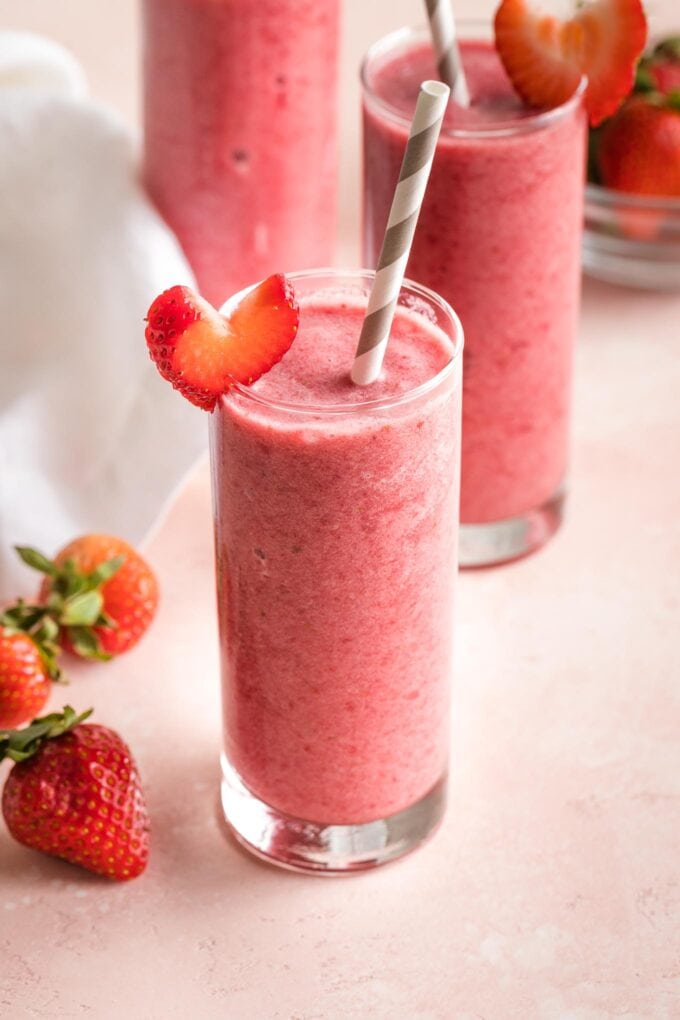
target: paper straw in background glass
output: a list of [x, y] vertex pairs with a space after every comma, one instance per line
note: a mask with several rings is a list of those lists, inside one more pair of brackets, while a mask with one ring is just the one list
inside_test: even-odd
[[351, 374], [352, 381], [358, 385], [366, 385], [376, 380], [379, 376], [422, 202], [424, 197], [437, 142], [451, 91], [445, 83], [437, 81], [424, 81], [421, 86], [397, 185], [394, 196]]
[[451, 0], [426, 0], [427, 10], [439, 75], [444, 82], [449, 85], [454, 100], [461, 106], [469, 106], [469, 94], [456, 37], [456, 31]]

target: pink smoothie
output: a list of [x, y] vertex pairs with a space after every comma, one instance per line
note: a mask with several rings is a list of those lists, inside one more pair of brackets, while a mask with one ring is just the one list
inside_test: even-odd
[[[421, 314], [398, 312], [381, 381], [363, 390], [352, 385], [348, 376], [364, 310], [356, 300], [325, 295], [303, 302], [299, 334], [286, 358], [244, 394], [232, 391], [212, 418], [212, 451], [226, 756], [251, 792], [282, 812], [320, 823], [356, 824], [389, 816], [424, 797], [446, 772], [453, 587], [456, 561], [460, 393], [460, 355], [451, 365], [453, 343]], [[424, 395], [394, 403], [395, 399], [431, 379], [449, 363], [442, 379]], [[393, 406], [352, 408], [350, 404], [383, 398]], [[269, 401], [295, 403], [297, 410], [276, 409]]]
[[335, 102], [339, 0], [144, 0], [145, 40], [144, 173], [149, 192], [179, 238], [194, 269], [202, 293], [217, 306], [243, 286], [292, 264], [300, 268], [332, 262], [335, 224]]
[[[473, 103], [466, 111], [452, 104], [442, 132], [408, 267], [408, 276], [440, 293], [457, 310], [465, 331], [461, 522], [482, 523], [508, 519], [542, 505], [558, 492], [567, 470], [572, 353], [579, 307], [580, 249], [585, 151], [585, 117], [577, 100], [550, 114], [526, 110], [513, 91], [491, 43], [462, 42], [462, 55]], [[365, 264], [375, 265], [420, 81], [437, 76], [429, 42], [410, 40], [368, 63], [365, 96]]]

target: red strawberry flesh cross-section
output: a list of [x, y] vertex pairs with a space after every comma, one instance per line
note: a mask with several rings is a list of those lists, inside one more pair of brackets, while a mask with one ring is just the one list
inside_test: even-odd
[[150, 355], [161, 375], [191, 402], [212, 412], [218, 400], [234, 383], [251, 384], [281, 359], [293, 343], [299, 323], [299, 311], [291, 285], [282, 274], [275, 274], [248, 292], [227, 316], [223, 316], [208, 303], [187, 287], [177, 286], [166, 291], [154, 301], [148, 313], [146, 335]]
[[229, 387], [230, 374], [226, 367], [225, 350], [226, 344], [234, 339], [225, 320], [220, 316], [211, 313], [209, 318], [196, 319], [177, 340], [172, 360], [173, 371], [183, 377], [191, 380], [194, 386], [209, 389], [216, 384], [221, 390]]
[[550, 3], [541, 3], [530, 0], [502, 0], [495, 17], [496, 47], [510, 79], [519, 95], [531, 106], [552, 108], [565, 102], [574, 94], [582, 77], [588, 78], [584, 100], [591, 124], [596, 125], [615, 111], [633, 86], [636, 62], [645, 45], [647, 29], [641, 0], [597, 0], [584, 4], [573, 1], [573, 18], [562, 21], [550, 13]]

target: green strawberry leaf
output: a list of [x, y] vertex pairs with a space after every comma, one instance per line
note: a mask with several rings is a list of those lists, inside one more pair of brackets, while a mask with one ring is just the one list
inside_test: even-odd
[[88, 590], [87, 577], [79, 571], [74, 560], [69, 558], [61, 566], [57, 582], [56, 590], [60, 592], [66, 600], [81, 592]]
[[656, 90], [656, 83], [649, 69], [646, 61], [642, 60], [638, 65], [635, 76], [634, 91], [644, 93]]
[[64, 602], [59, 622], [64, 626], [86, 627], [94, 625], [102, 612], [103, 604], [103, 598], [100, 591], [90, 590], [73, 595]]
[[118, 623], [106, 613], [101, 588], [122, 568], [126, 556], [118, 555], [98, 565], [88, 573], [84, 573], [72, 557], [57, 565], [35, 550], [28, 547], [16, 547], [23, 561], [50, 577], [49, 589], [43, 606], [29, 606], [20, 601], [0, 615], [0, 624], [29, 633], [39, 648], [44, 665], [53, 680], [60, 681], [61, 674], [58, 664], [60, 627], [66, 629], [74, 649], [80, 656], [92, 660], [107, 661], [113, 657], [104, 651], [93, 628], [100, 627], [115, 629]]
[[55, 620], [50, 616], [47, 613], [42, 620], [40, 630], [35, 636], [40, 638], [41, 643], [52, 643], [58, 644], [59, 632], [59, 627]]
[[66, 705], [62, 713], [54, 713], [34, 719], [28, 726], [18, 730], [0, 730], [0, 760], [8, 758], [16, 762], [24, 761], [37, 753], [45, 740], [56, 738], [73, 729], [91, 715], [93, 710], [89, 709], [77, 716], [73, 707]]
[[30, 567], [40, 572], [48, 575], [54, 577], [58, 575], [59, 569], [55, 563], [36, 550], [30, 547], [18, 546], [14, 546], [15, 550], [23, 562]]
[[47, 674], [53, 681], [64, 682], [58, 662], [58, 658], [61, 651], [59, 640], [59, 626], [49, 612], [48, 607], [28, 605], [20, 600], [0, 615], [0, 625], [15, 633], [24, 633], [33, 641], [39, 653]]
[[655, 57], [667, 58], [674, 61], [680, 61], [680, 35], [669, 37], [657, 44], [652, 52]]
[[117, 573], [123, 565], [125, 561], [125, 556], [119, 555], [98, 565], [88, 576], [88, 581], [91, 587], [99, 587], [107, 581]]
[[109, 661], [112, 657], [110, 654], [103, 651], [96, 635], [88, 627], [72, 626], [68, 628], [68, 635], [74, 650], [84, 658], [97, 661]]
[[30, 605], [19, 599], [15, 605], [9, 607], [0, 614], [0, 624], [11, 629], [29, 632], [48, 615], [46, 607], [40, 606]]
[[34, 632], [30, 635], [36, 644], [44, 666], [51, 680], [58, 683], [67, 684], [68, 680], [63, 675], [58, 660], [61, 653], [61, 646], [59, 640], [59, 628], [53, 619], [48, 616]]
[[58, 645], [47, 643], [39, 643], [38, 648], [42, 662], [52, 682], [67, 685], [69, 681], [63, 675], [58, 663], [58, 657], [61, 650]]

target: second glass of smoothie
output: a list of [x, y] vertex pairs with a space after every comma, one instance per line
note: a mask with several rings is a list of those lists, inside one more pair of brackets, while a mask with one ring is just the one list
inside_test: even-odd
[[[580, 303], [580, 255], [585, 159], [586, 121], [579, 90], [569, 102], [553, 110], [528, 110], [515, 94], [492, 43], [488, 24], [461, 25], [461, 54], [472, 99], [469, 109], [451, 104], [443, 127], [408, 266], [408, 275], [436, 291], [456, 308], [465, 329], [460, 565], [477, 566], [507, 561], [537, 548], [555, 531], [561, 521], [568, 463], [572, 360]], [[377, 259], [421, 79], [437, 76], [429, 32], [405, 29], [383, 39], [370, 50], [363, 67], [364, 125], [364, 261], [371, 266]]]
[[381, 378], [369, 387], [352, 385], [350, 372], [373, 274], [326, 270], [290, 275], [300, 306], [299, 332], [287, 356], [251, 387], [233, 386], [211, 417], [211, 446], [224, 723], [222, 799], [225, 817], [238, 839], [259, 856], [289, 867], [325, 873], [365, 869], [398, 857], [421, 843], [436, 828], [444, 808], [449, 735], [449, 700], [459, 484], [462, 333], [456, 315], [437, 295], [412, 283], [403, 285]]
[[336, 141], [336, 94], [339, 0], [143, 0], [144, 46], [144, 179], [150, 194], [177, 235], [194, 270], [201, 292], [217, 307], [240, 288], [292, 264], [301, 267], [332, 263], [335, 239]]

